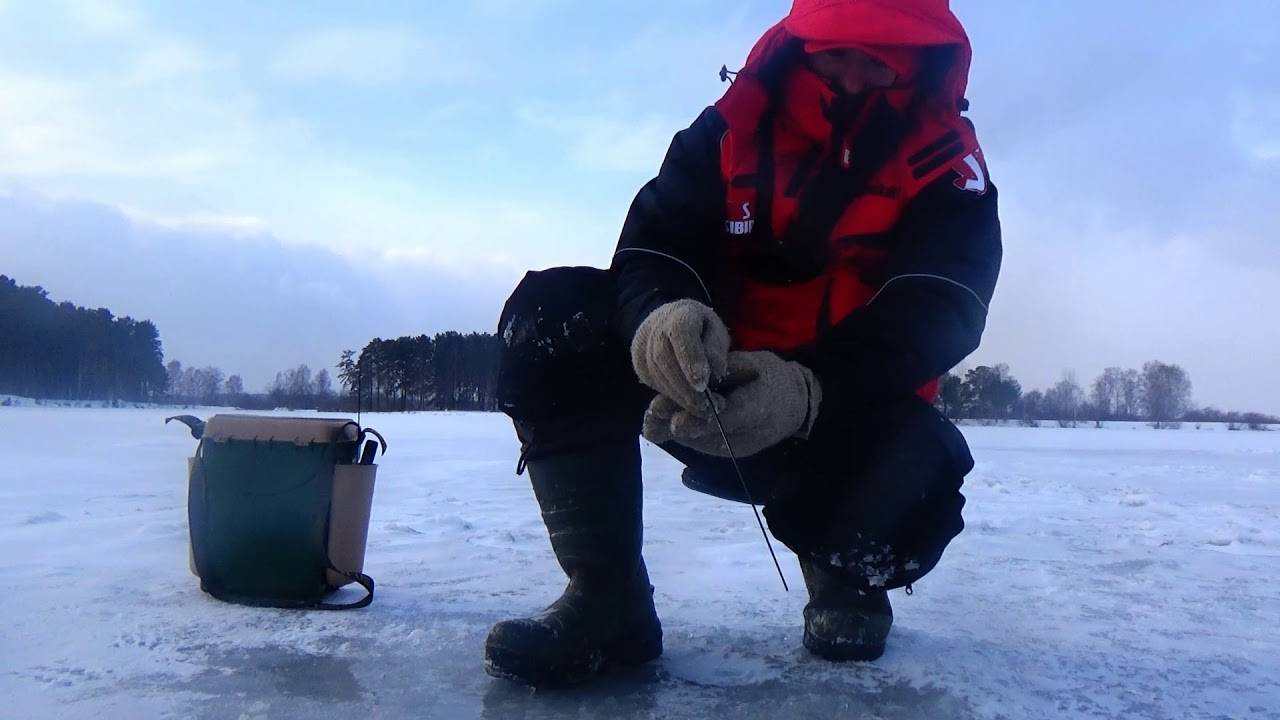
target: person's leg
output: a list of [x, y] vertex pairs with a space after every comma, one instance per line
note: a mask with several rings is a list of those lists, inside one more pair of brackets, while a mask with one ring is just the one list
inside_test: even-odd
[[660, 656], [662, 636], [642, 555], [642, 496], [638, 432], [648, 396], [636, 379], [609, 326], [613, 302], [613, 283], [605, 271], [583, 268], [558, 268], [528, 275], [509, 299], [498, 328], [504, 343], [498, 385], [499, 407], [512, 417], [522, 448], [519, 472], [526, 468], [557, 558], [569, 581], [563, 595], [540, 615], [495, 624], [486, 642], [486, 670], [492, 675], [535, 685], [569, 684], [590, 678], [607, 661], [638, 663]]
[[918, 581], [937, 564], [947, 544], [964, 529], [961, 513], [965, 500], [960, 491], [964, 478], [974, 464], [963, 436], [954, 425], [923, 400], [910, 395], [891, 404], [866, 409], [840, 427], [841, 443], [831, 443], [829, 438], [815, 438], [828, 447], [809, 446], [808, 452], [795, 455], [794, 474], [811, 476], [808, 481], [795, 484], [797, 492], [787, 494], [765, 509], [775, 535], [803, 557], [816, 558], [864, 588], [900, 588]]
[[766, 506], [765, 514], [775, 535], [799, 555], [812, 600], [805, 612], [805, 646], [831, 660], [873, 660], [883, 652], [893, 615], [885, 591], [917, 582], [937, 564], [947, 544], [963, 529], [961, 484], [973, 463], [962, 434], [926, 402], [912, 397], [862, 413], [840, 424], [839, 432], [822, 435], [793, 473], [811, 476], [791, 493]]

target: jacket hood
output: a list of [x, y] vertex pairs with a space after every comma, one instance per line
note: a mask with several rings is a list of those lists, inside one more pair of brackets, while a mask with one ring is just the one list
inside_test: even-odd
[[919, 48], [928, 62], [939, 64], [932, 72], [939, 73], [937, 83], [931, 91], [943, 105], [956, 109], [960, 108], [966, 88], [972, 53], [969, 40], [961, 24], [949, 8], [949, 0], [795, 0], [789, 15], [765, 33], [752, 50], [742, 71], [751, 75], [779, 50], [796, 41], [828, 45], [905, 47]]

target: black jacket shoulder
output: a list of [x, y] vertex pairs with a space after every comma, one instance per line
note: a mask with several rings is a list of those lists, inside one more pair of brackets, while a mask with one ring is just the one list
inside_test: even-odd
[[720, 145], [728, 126], [715, 107], [708, 107], [691, 125], [674, 136], [657, 176], [641, 189], [631, 205], [611, 266], [617, 286], [616, 324], [622, 339], [628, 346], [638, 326], [651, 311], [662, 304], [689, 297], [710, 304], [714, 277], [715, 244], [723, 232], [724, 188], [720, 170]]
[[831, 328], [798, 358], [813, 368], [823, 385], [824, 403], [862, 405], [911, 392], [951, 369], [979, 346], [1003, 257], [996, 187], [984, 178], [985, 190], [979, 193], [957, 186], [957, 176], [949, 173], [932, 182], [909, 203], [894, 232], [894, 248], [889, 275], [872, 300]]

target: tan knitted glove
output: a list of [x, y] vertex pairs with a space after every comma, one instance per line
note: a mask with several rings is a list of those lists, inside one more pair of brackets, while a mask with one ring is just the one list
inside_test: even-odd
[[[729, 352], [723, 387], [727, 388], [723, 397], [714, 392], [721, 420], [734, 452], [739, 457], [750, 456], [792, 437], [807, 437], [817, 416], [822, 396], [820, 385], [811, 371], [801, 363], [786, 361], [769, 351]], [[673, 441], [709, 455], [725, 457], [729, 454], [714, 418], [688, 412], [669, 398], [660, 395], [652, 401], [646, 413], [642, 433], [651, 441], [657, 443]]]
[[630, 348], [633, 367], [641, 382], [677, 403], [680, 408], [701, 415], [708, 411], [705, 393], [709, 383], [725, 375], [730, 342], [728, 330], [712, 308], [691, 299], [684, 299], [659, 306], [639, 326]]

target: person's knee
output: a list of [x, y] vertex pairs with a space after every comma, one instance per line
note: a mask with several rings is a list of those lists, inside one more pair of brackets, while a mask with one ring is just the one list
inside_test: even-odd
[[896, 405], [888, 414], [886, 428], [890, 444], [894, 447], [913, 449], [922, 464], [942, 475], [954, 475], [960, 480], [974, 468], [974, 462], [967, 443], [963, 435], [955, 425], [931, 405], [915, 396], [911, 397]]
[[501, 343], [496, 393], [500, 409], [515, 420], [536, 420], [585, 408], [601, 390], [597, 385], [625, 380], [629, 367], [613, 336], [611, 320], [614, 302], [613, 281], [607, 270], [571, 267], [527, 273], [506, 302], [500, 318], [498, 332]]
[[615, 297], [614, 283], [608, 271], [591, 268], [566, 267], [527, 273], [505, 304], [498, 327], [501, 342], [496, 395], [500, 409], [513, 419], [525, 460], [593, 447], [602, 443], [620, 442], [638, 436], [646, 399], [643, 388], [635, 378], [626, 353], [615, 336], [612, 320]]

